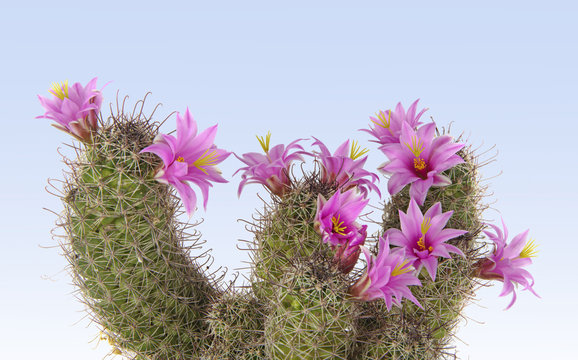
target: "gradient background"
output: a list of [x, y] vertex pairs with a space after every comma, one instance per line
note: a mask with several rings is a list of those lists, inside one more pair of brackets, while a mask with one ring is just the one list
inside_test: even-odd
[[[576, 359], [577, 287], [574, 274], [578, 244], [576, 237], [577, 169], [576, 140], [577, 53], [577, 6], [570, 2], [500, 1], [483, 1], [484, 5], [464, 5], [458, 1], [414, 2], [408, 6], [368, 1], [354, 6], [346, 2], [292, 2], [282, 5], [250, 1], [200, 3], [139, 1], [127, 6], [124, 1], [64, 2], [20, 1], [18, 5], [0, 5], [0, 118], [3, 134], [0, 150], [4, 156], [0, 192], [0, 359], [101, 359], [111, 348], [106, 342], [97, 343], [98, 329], [86, 320], [82, 305], [74, 299], [64, 260], [50, 235], [56, 216], [43, 208], [61, 212], [60, 201], [45, 191], [47, 178], [62, 178], [62, 163], [56, 147], [69, 156], [69, 136], [53, 129], [47, 120], [33, 118], [43, 112], [35, 94], [46, 95], [52, 81], [86, 82], [98, 75], [99, 87], [112, 80], [104, 90], [105, 106], [114, 100], [117, 92], [130, 95], [130, 105], [151, 90], [145, 112], [161, 101], [156, 120], [189, 106], [201, 129], [219, 123], [216, 145], [238, 153], [260, 150], [254, 135], [273, 131], [272, 143], [287, 143], [299, 137], [317, 136], [333, 150], [347, 138], [362, 140], [371, 150], [367, 169], [374, 169], [384, 159], [367, 134], [356, 131], [369, 123], [368, 116], [402, 102], [406, 107], [417, 98], [441, 127], [453, 122], [453, 134], [466, 133], [471, 143], [485, 151], [496, 144], [497, 160], [481, 169], [494, 195], [486, 200], [494, 203], [484, 217], [495, 222], [503, 215], [512, 236], [528, 228], [540, 245], [540, 253], [531, 267], [541, 299], [521, 290], [515, 307], [503, 312], [510, 298], [497, 298], [502, 284], [479, 290], [477, 302], [466, 309], [468, 320], [461, 323], [456, 344], [461, 359]], [[266, 194], [258, 185], [249, 186], [238, 200], [236, 194], [239, 178], [230, 176], [242, 164], [232, 156], [220, 166], [230, 183], [213, 187], [207, 211], [199, 210], [192, 220], [205, 219], [199, 227], [215, 257], [215, 266], [242, 267], [248, 253], [234, 250], [239, 240], [251, 238], [237, 218], [249, 219], [260, 203], [255, 193]], [[174, 115], [162, 128], [168, 132], [176, 127]]]

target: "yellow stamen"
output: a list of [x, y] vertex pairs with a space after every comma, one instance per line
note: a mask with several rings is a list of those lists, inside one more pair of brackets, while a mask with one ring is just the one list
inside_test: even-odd
[[389, 129], [391, 122], [391, 110], [389, 110], [389, 114], [387, 120], [385, 117], [385, 113], [382, 111], [380, 111], [378, 115], [377, 113], [376, 115], [380, 121], [381, 122], [377, 122], [373, 120], [372, 121], [373, 123], [379, 126], [384, 128]]
[[184, 162], [184, 158], [181, 156], [180, 156], [175, 160], [178, 162]]
[[354, 160], [355, 160], [360, 157], [369, 152], [369, 150], [365, 148], [361, 148], [354, 139], [352, 142], [350, 154], [350, 158]]
[[267, 135], [263, 137], [256, 136], [261, 146], [265, 153], [268, 153], [270, 145], [270, 141], [271, 135], [270, 131], [268, 131]]
[[425, 161], [421, 158], [420, 159], [419, 157], [414, 159], [414, 168], [417, 170], [423, 170], [426, 166], [426, 165]]
[[417, 136], [413, 136], [411, 140], [412, 140], [412, 146], [407, 143], [405, 143], [405, 144], [415, 156], [416, 158], [420, 156], [420, 154], [424, 151], [425, 147], [421, 139], [420, 140]]
[[536, 257], [538, 252], [536, 248], [538, 246], [533, 239], [530, 239], [530, 241], [526, 243], [519, 256], [521, 258], [527, 258]]
[[216, 150], [212, 150], [209, 154], [209, 151], [212, 149], [207, 149], [203, 154], [203, 155], [196, 160], [192, 165], [195, 166], [206, 174], [208, 174], [204, 167], [215, 165], [216, 162], [218, 158]]
[[425, 250], [424, 236], [421, 236], [418, 241], [417, 244], [419, 248], [421, 251]]
[[338, 215], [337, 218], [335, 216], [331, 218], [333, 225], [333, 232], [338, 234], [341, 235], [346, 235], [344, 231], [348, 228], [347, 227], [341, 225], [345, 222], [341, 221], [340, 220], [340, 215]]
[[69, 97], [68, 90], [68, 83], [66, 79], [62, 84], [58, 83], [54, 83], [52, 84], [52, 88], [48, 91], [57, 97], [62, 100]]
[[395, 276], [403, 274], [409, 272], [413, 270], [413, 266], [409, 266], [405, 268], [404, 267], [409, 261], [410, 260], [405, 260], [401, 263], [399, 263], [396, 265], [391, 273], [391, 276]]

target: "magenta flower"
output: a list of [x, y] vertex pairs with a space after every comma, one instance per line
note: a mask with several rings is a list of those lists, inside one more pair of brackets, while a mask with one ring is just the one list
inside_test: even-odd
[[443, 229], [452, 215], [453, 211], [442, 213], [441, 203], [436, 203], [423, 215], [415, 200], [412, 198], [406, 214], [399, 210], [401, 229], [388, 229], [384, 234], [389, 237], [392, 244], [403, 247], [407, 258], [413, 262], [415, 266], [419, 269], [424, 265], [432, 280], [435, 280], [437, 269], [438, 257], [451, 258], [449, 251], [464, 256], [461, 250], [456, 247], [445, 242], [468, 232], [467, 231], [454, 229]]
[[410, 191], [410, 196], [416, 200], [419, 205], [423, 205], [428, 191], [431, 186], [445, 186], [451, 184], [451, 180], [441, 173], [464, 161], [456, 152], [465, 146], [462, 144], [453, 142], [451, 136], [445, 135], [434, 138], [435, 123], [427, 124], [414, 131], [409, 124], [403, 122], [399, 145], [390, 145], [379, 147], [390, 159], [378, 169], [386, 175], [391, 175], [388, 182], [388, 191], [392, 196], [402, 190], [407, 184], [411, 184]]
[[511, 293], [513, 294], [512, 299], [506, 309], [510, 308], [516, 300], [515, 283], [524, 286], [524, 290], [528, 290], [536, 296], [541, 297], [533, 290], [534, 280], [532, 276], [524, 267], [532, 264], [531, 258], [536, 256], [537, 252], [536, 248], [537, 246], [533, 240], [527, 241], [529, 229], [515, 236], [509, 244], [507, 244], [508, 230], [502, 218], [504, 233], [495, 225], [489, 224], [495, 232], [483, 231], [494, 243], [495, 246], [494, 251], [490, 256], [477, 262], [474, 273], [477, 277], [488, 280], [498, 280], [504, 283], [503, 288], [499, 296], [505, 296]]
[[183, 201], [186, 211], [190, 216], [194, 213], [197, 199], [195, 194], [188, 182], [196, 184], [201, 190], [204, 200], [204, 208], [206, 209], [209, 189], [212, 185], [210, 181], [222, 183], [227, 182], [215, 165], [219, 164], [229, 156], [230, 152], [217, 148], [213, 143], [217, 129], [217, 124], [197, 135], [197, 125], [187, 108], [184, 117], [177, 113], [177, 138], [170, 135], [160, 134], [156, 137], [153, 144], [140, 151], [157, 154], [163, 160], [163, 167], [157, 170], [154, 178], [160, 182], [173, 185], [177, 190]]
[[[291, 162], [295, 160], [303, 160], [302, 154], [310, 154], [304, 151], [301, 145], [296, 144], [303, 139], [296, 140], [292, 142], [286, 147], [280, 144], [270, 148], [270, 139], [271, 135], [270, 132], [264, 137], [257, 137], [266, 155], [253, 152], [243, 154], [241, 158], [235, 154], [237, 158], [247, 165], [237, 170], [233, 175], [240, 171], [244, 171], [238, 190], [239, 197], [244, 186], [251, 183], [258, 183], [267, 187], [272, 193], [281, 197], [290, 189], [291, 183], [288, 174]], [[289, 152], [292, 150], [299, 150], [292, 153]]]
[[[345, 191], [356, 186], [365, 197], [370, 190], [375, 190], [381, 198], [381, 194], [374, 181], [379, 181], [379, 177], [373, 173], [363, 169], [368, 156], [358, 159], [370, 150], [362, 149], [354, 140], [350, 149], [348, 140], [338, 147], [332, 156], [327, 147], [319, 140], [314, 138], [316, 141], [312, 144], [319, 146], [320, 152], [316, 153], [322, 165], [322, 181], [326, 183], [336, 183], [338, 187]], [[371, 180], [365, 178], [369, 176]]]
[[361, 300], [370, 301], [380, 298], [384, 299], [388, 310], [391, 310], [392, 303], [401, 307], [401, 301], [404, 297], [410, 300], [418, 306], [423, 309], [421, 305], [411, 292], [408, 286], [414, 285], [421, 286], [420, 280], [415, 276], [414, 271], [411, 261], [405, 258], [403, 250], [398, 250], [390, 251], [389, 243], [389, 239], [380, 237], [379, 242], [379, 249], [377, 257], [371, 255], [367, 248], [361, 247], [366, 258], [367, 266], [366, 270], [362, 277], [350, 288], [350, 294], [355, 297]]
[[411, 104], [406, 113], [400, 101], [397, 105], [395, 111], [388, 110], [380, 112], [376, 114], [377, 118], [373, 117], [369, 117], [375, 126], [369, 129], [359, 129], [374, 136], [378, 140], [369, 140], [378, 143], [382, 145], [395, 144], [399, 143], [399, 137], [401, 133], [402, 123], [406, 123], [413, 129], [417, 128], [421, 123], [419, 120], [423, 113], [429, 109], [426, 108], [422, 109], [416, 116], [416, 111], [418, 100]]
[[329, 243], [335, 252], [335, 259], [341, 270], [346, 273], [352, 270], [360, 254], [360, 246], [365, 243], [367, 225], [360, 225], [355, 222], [363, 209], [370, 200], [364, 199], [362, 195], [356, 193], [353, 188], [344, 193], [337, 191], [328, 201], [319, 193], [317, 203], [317, 212], [315, 217], [314, 226], [316, 230], [321, 236], [324, 243]]
[[95, 89], [97, 78], [93, 78], [84, 88], [80, 83], [76, 83], [69, 87], [66, 81], [61, 84], [55, 83], [50, 91], [54, 97], [51, 100], [38, 95], [39, 100], [46, 111], [45, 114], [35, 118], [47, 118], [56, 121], [55, 127], [69, 133], [79, 140], [89, 143], [91, 142], [91, 132], [98, 128], [98, 116], [103, 98], [101, 92]]

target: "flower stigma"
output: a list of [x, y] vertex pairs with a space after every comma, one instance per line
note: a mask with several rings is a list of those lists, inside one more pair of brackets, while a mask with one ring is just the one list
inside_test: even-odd
[[411, 140], [413, 144], [409, 145], [408, 143], [404, 143], [415, 156], [417, 158], [419, 158], [420, 154], [424, 151], [425, 147], [422, 140], [418, 138], [418, 137], [414, 135]]
[[203, 154], [203, 155], [196, 160], [192, 165], [193, 165], [206, 174], [208, 174], [204, 167], [215, 165], [216, 161], [217, 163], [218, 158], [216, 150], [214, 150], [209, 153], [211, 149], [207, 149]]
[[347, 227], [343, 225], [342, 227], [343, 221], [340, 221], [340, 216], [338, 213], [337, 219], [334, 215], [331, 220], [333, 224], [333, 232], [338, 234], [341, 235], [346, 235], [344, 231], [348, 228]]
[[256, 136], [261, 146], [265, 153], [268, 153], [270, 146], [270, 142], [271, 134], [269, 130], [267, 134], [268, 135], [262, 137]]
[[52, 89], [49, 90], [50, 94], [51, 93], [61, 100], [65, 100], [63, 99], [69, 97], [68, 90], [68, 82], [66, 79], [64, 82], [60, 83], [53, 83], [52, 85]]
[[355, 160], [360, 157], [369, 152], [369, 150], [365, 148], [361, 148], [361, 145], [360, 147], [354, 139], [352, 142], [352, 144], [350, 154], [350, 158], [353, 160]]
[[407, 260], [403, 260], [403, 262], [399, 263], [396, 265], [391, 273], [391, 276], [396, 276], [401, 275], [405, 273], [409, 272], [413, 270], [413, 266], [403, 267], [410, 261], [406, 259]]
[[377, 113], [376, 115], [380, 121], [381, 122], [377, 122], [373, 120], [372, 121], [373, 123], [379, 126], [384, 128], [389, 129], [391, 122], [391, 110], [389, 110], [389, 114], [387, 120], [383, 111], [380, 111], [378, 115]]
[[533, 239], [530, 239], [530, 240], [524, 247], [520, 253], [519, 257], [522, 258], [527, 258], [536, 257], [538, 252], [536, 248], [538, 246]]

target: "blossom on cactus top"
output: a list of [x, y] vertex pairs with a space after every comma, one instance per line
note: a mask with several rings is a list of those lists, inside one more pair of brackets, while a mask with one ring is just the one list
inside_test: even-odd
[[47, 118], [56, 121], [55, 127], [69, 133], [78, 139], [85, 142], [91, 143], [91, 132], [98, 128], [98, 121], [97, 117], [102, 103], [103, 98], [101, 92], [95, 89], [97, 78], [93, 78], [84, 88], [80, 83], [76, 83], [69, 87], [67, 81], [61, 84], [55, 83], [50, 91], [54, 98], [49, 99], [38, 95], [39, 100], [46, 111], [45, 114], [35, 118]]
[[426, 108], [422, 109], [416, 116], [416, 110], [419, 99], [412, 103], [406, 113], [400, 101], [397, 105], [395, 111], [390, 110], [380, 111], [375, 115], [378, 117], [369, 117], [375, 126], [368, 129], [359, 129], [374, 136], [378, 140], [369, 140], [378, 143], [382, 145], [395, 144], [399, 143], [399, 137], [401, 133], [402, 123], [406, 123], [413, 129], [417, 128], [421, 123], [419, 120], [423, 113], [429, 109]]
[[190, 216], [194, 213], [197, 199], [195, 193], [188, 182], [196, 184], [201, 190], [204, 200], [204, 208], [206, 209], [209, 189], [212, 185], [210, 181], [222, 183], [227, 182], [222, 176], [216, 166], [228, 157], [231, 153], [217, 148], [213, 143], [217, 129], [216, 124], [197, 135], [197, 125], [187, 108], [183, 117], [177, 112], [177, 134], [176, 138], [171, 135], [159, 134], [155, 139], [153, 144], [140, 151], [157, 154], [163, 160], [163, 166], [155, 173], [155, 179], [160, 182], [173, 185], [177, 190], [183, 201], [186, 211]]
[[[259, 183], [267, 187], [274, 195], [283, 196], [290, 188], [291, 182], [288, 176], [288, 173], [291, 162], [295, 160], [303, 160], [302, 154], [309, 154], [297, 143], [303, 139], [296, 140], [292, 142], [286, 147], [282, 144], [270, 148], [270, 139], [271, 135], [270, 132], [264, 137], [257, 137], [258, 140], [265, 154], [252, 152], [243, 154], [242, 157], [235, 155], [239, 160], [248, 165], [237, 170], [234, 174], [243, 170], [242, 179], [239, 185], [238, 192], [239, 197], [244, 186], [251, 183]], [[290, 153], [293, 149], [298, 151]]]
[[384, 146], [380, 148], [391, 160], [381, 165], [379, 170], [390, 177], [388, 183], [388, 191], [392, 196], [402, 190], [407, 184], [411, 184], [410, 191], [410, 196], [416, 200], [419, 205], [423, 205], [428, 191], [431, 186], [445, 186], [451, 184], [451, 180], [441, 173], [464, 161], [456, 152], [465, 146], [461, 143], [454, 143], [450, 135], [445, 135], [434, 138], [435, 123], [426, 124], [415, 131], [404, 121], [400, 137], [400, 144]]
[[528, 241], [528, 230], [515, 236], [509, 244], [507, 244], [508, 230], [502, 218], [504, 232], [497, 226], [489, 224], [495, 232], [487, 231], [483, 232], [494, 242], [495, 247], [493, 253], [488, 257], [477, 262], [474, 272], [475, 276], [488, 280], [498, 280], [504, 283], [502, 290], [499, 296], [505, 296], [512, 293], [512, 299], [506, 309], [510, 308], [516, 300], [515, 283], [524, 286], [524, 290], [528, 290], [536, 296], [540, 296], [533, 290], [534, 280], [531, 274], [523, 268], [533, 263], [531, 258], [537, 256], [536, 243], [532, 240]]
[[338, 191], [327, 201], [321, 194], [318, 195], [317, 208], [314, 224], [315, 229], [321, 236], [324, 243], [329, 243], [336, 252], [335, 258], [342, 271], [349, 272], [355, 265], [359, 256], [359, 247], [365, 243], [367, 225], [360, 225], [356, 223], [356, 220], [369, 201], [360, 194], [356, 193], [354, 188], [342, 193]]
[[351, 287], [349, 291], [351, 295], [361, 300], [370, 301], [380, 298], [384, 299], [388, 310], [391, 310], [392, 303], [401, 306], [401, 301], [404, 297], [410, 300], [423, 309], [421, 305], [411, 292], [408, 286], [413, 285], [421, 286], [421, 282], [414, 274], [414, 268], [411, 261], [404, 257], [404, 250], [400, 249], [391, 251], [388, 238], [379, 237], [379, 250], [377, 256], [371, 255], [368, 249], [362, 246], [362, 250], [367, 260], [367, 267], [362, 277]]
[[333, 245], [343, 245], [349, 241], [359, 237], [360, 231], [363, 226], [360, 227], [355, 221], [369, 201], [368, 199], [364, 199], [362, 195], [357, 193], [352, 189], [342, 193], [338, 191], [327, 201], [321, 194], [318, 195], [317, 204], [317, 210], [314, 224], [317, 231], [322, 236], [323, 242]]
[[[316, 140], [313, 144], [319, 146], [320, 152], [316, 154], [320, 160], [322, 167], [322, 181], [326, 183], [336, 183], [338, 187], [347, 190], [356, 186], [365, 197], [370, 190], [375, 190], [380, 197], [382, 195], [379, 190], [374, 181], [379, 181], [379, 177], [373, 173], [363, 169], [368, 156], [358, 159], [370, 150], [362, 149], [354, 140], [350, 148], [348, 140], [341, 144], [332, 155], [327, 147], [319, 139], [313, 138]], [[371, 180], [365, 178], [370, 176]]]
[[442, 213], [441, 202], [436, 203], [423, 215], [418, 205], [412, 198], [406, 214], [399, 210], [401, 229], [389, 229], [384, 233], [389, 237], [391, 244], [403, 247], [407, 258], [413, 262], [415, 266], [419, 269], [424, 265], [432, 280], [435, 280], [437, 269], [438, 257], [451, 258], [449, 251], [464, 256], [463, 252], [458, 248], [445, 242], [468, 232], [467, 231], [455, 229], [443, 229], [454, 212], [450, 211]]

